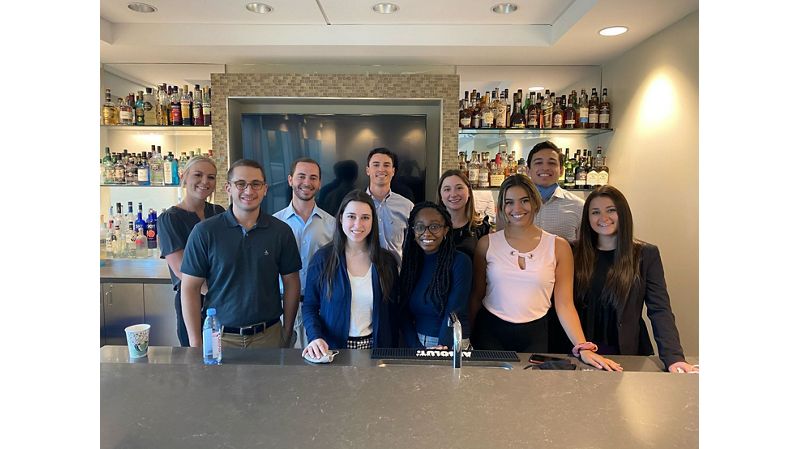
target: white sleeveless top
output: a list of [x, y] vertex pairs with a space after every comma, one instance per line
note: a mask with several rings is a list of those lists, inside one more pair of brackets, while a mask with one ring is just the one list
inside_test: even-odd
[[[526, 323], [543, 317], [551, 307], [551, 299], [554, 287], [556, 262], [555, 251], [555, 235], [543, 231], [538, 246], [530, 252], [520, 253], [508, 244], [503, 230], [489, 234], [489, 247], [486, 254], [487, 268], [487, 280], [486, 293], [483, 304], [488, 311], [505, 321], [515, 323]], [[519, 255], [525, 259], [525, 269], [520, 268], [518, 262]]]
[[372, 283], [371, 265], [365, 275], [359, 277], [353, 275], [347, 270], [351, 288], [350, 318], [349, 337], [358, 337], [370, 335], [372, 331], [373, 294]]

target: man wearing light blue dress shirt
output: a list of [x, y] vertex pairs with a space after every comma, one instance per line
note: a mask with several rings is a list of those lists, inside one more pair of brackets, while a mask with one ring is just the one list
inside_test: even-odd
[[366, 192], [370, 195], [374, 202], [376, 208], [379, 227], [379, 234], [381, 247], [391, 252], [397, 258], [397, 262], [401, 265], [402, 248], [409, 215], [413, 207], [413, 203], [403, 196], [391, 191], [390, 187], [391, 181], [394, 177], [397, 164], [397, 155], [385, 148], [375, 148], [368, 154], [366, 173], [369, 178], [369, 185]]
[[[277, 212], [273, 216], [286, 223], [292, 230], [296, 240], [302, 262], [302, 267], [299, 273], [301, 285], [301, 301], [304, 296], [307, 269], [311, 259], [317, 250], [332, 240], [336, 221], [334, 217], [327, 213], [316, 204], [315, 197], [321, 185], [321, 175], [319, 163], [310, 158], [300, 158], [293, 162], [291, 172], [288, 176], [288, 183], [292, 189], [292, 199], [287, 207]], [[295, 347], [300, 349], [306, 347], [308, 343], [302, 319], [301, 308], [294, 323], [294, 330], [297, 334]]]

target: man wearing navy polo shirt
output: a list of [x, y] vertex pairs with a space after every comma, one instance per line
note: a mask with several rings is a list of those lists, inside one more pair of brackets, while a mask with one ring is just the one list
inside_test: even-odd
[[[183, 277], [181, 289], [182, 309], [191, 347], [201, 347], [200, 307], [215, 309], [223, 327], [222, 343], [224, 347], [285, 347], [289, 344], [299, 303], [301, 260], [291, 228], [281, 221], [261, 211], [260, 205], [268, 189], [263, 169], [257, 161], [242, 159], [232, 164], [227, 174], [226, 190], [233, 204], [225, 213], [206, 219], [194, 227], [187, 242], [181, 267]], [[200, 305], [200, 289], [205, 281], [208, 287], [204, 304]], [[279, 283], [281, 278], [284, 288], [284, 295], [281, 303]], [[283, 327], [280, 319], [283, 314]]]

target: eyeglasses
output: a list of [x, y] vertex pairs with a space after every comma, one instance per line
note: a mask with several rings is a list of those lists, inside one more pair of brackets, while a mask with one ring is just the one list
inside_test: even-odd
[[440, 224], [434, 223], [426, 227], [423, 223], [418, 222], [413, 225], [414, 234], [420, 235], [424, 233], [428, 229], [431, 233], [436, 234], [440, 232], [445, 226]]
[[240, 191], [244, 191], [249, 185], [254, 191], [259, 191], [263, 189], [266, 185], [266, 183], [261, 181], [253, 181], [248, 183], [242, 180], [231, 183]]

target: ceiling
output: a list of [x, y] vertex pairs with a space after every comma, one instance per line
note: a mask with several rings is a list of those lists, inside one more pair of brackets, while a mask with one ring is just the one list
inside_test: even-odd
[[[371, 8], [379, 0], [260, 0], [274, 8], [269, 14], [255, 14], [244, 9], [249, 0], [139, 0], [157, 7], [156, 13], [142, 14], [128, 10], [126, 0], [100, 0], [101, 35], [100, 58], [102, 63], [133, 68], [161, 64], [166, 71], [169, 66], [190, 63], [200, 72], [211, 66], [280, 65], [322, 64], [344, 66], [402, 65], [422, 67], [461, 66], [523, 65], [599, 65], [616, 57], [656, 33], [698, 9], [698, 0], [513, 0], [519, 8], [513, 14], [499, 15], [490, 10], [497, 0], [392, 0], [400, 8], [395, 14], [377, 14]], [[614, 25], [626, 25], [630, 31], [614, 38], [597, 35], [599, 29]]]

